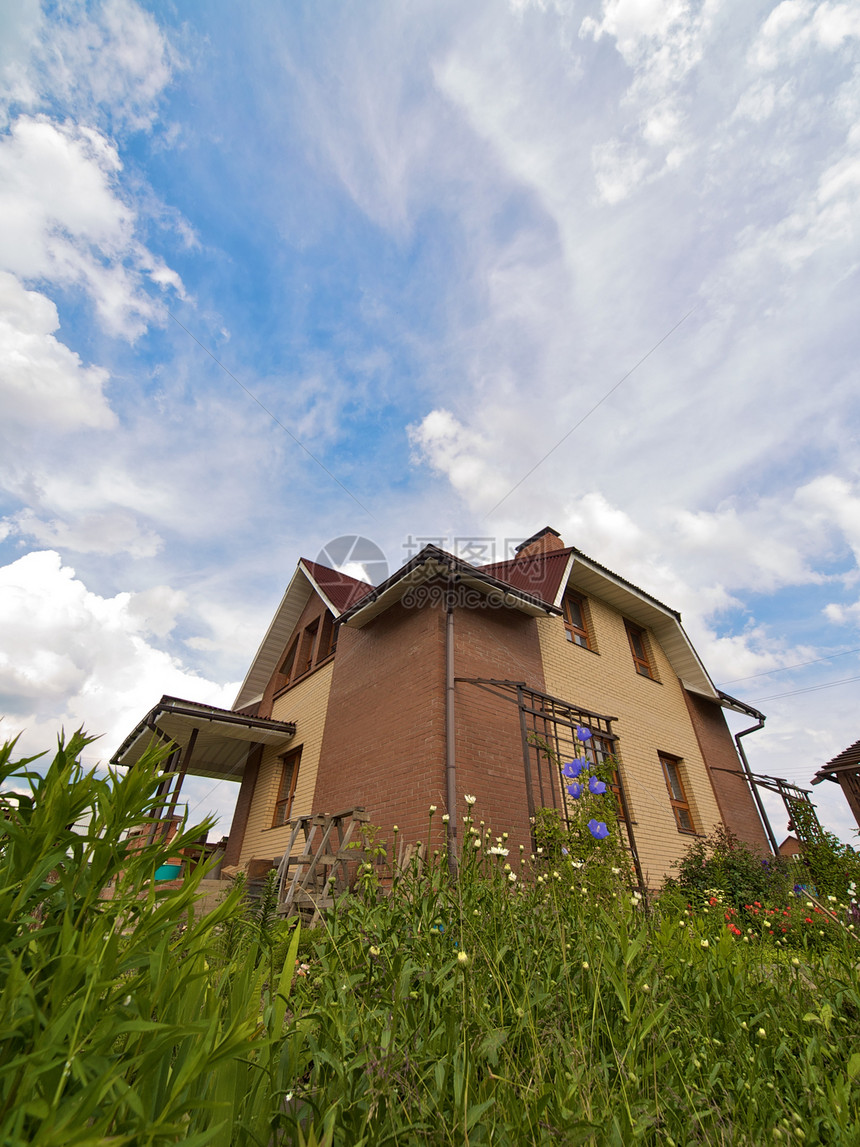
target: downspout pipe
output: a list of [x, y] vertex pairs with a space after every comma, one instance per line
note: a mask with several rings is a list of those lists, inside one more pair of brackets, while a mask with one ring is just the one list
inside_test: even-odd
[[454, 665], [454, 598], [453, 579], [450, 579], [446, 596], [445, 653], [446, 698], [445, 725], [446, 806], [449, 819], [447, 825], [447, 841], [448, 863], [450, 875], [456, 879], [458, 866], [457, 821], [456, 757], [455, 752], [455, 688]]
[[767, 815], [743, 746], [741, 742], [741, 738], [764, 727], [765, 717], [760, 715], [758, 722], [749, 728], [738, 732], [734, 737], [735, 743], [754, 798], [756, 802], [761, 820], [769, 839], [773, 855], [778, 855], [779, 848], [774, 833]]

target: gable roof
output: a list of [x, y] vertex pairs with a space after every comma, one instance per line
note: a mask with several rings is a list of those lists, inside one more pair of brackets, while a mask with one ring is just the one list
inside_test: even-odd
[[370, 584], [306, 559], [300, 559], [298, 565], [252, 662], [233, 705], [233, 709], [241, 709], [259, 700], [312, 593], [316, 593], [337, 620], [353, 604], [374, 589]]
[[[474, 566], [430, 544], [377, 587], [307, 559], [301, 559], [235, 700], [234, 709], [246, 707], [260, 698], [310, 596], [315, 591], [338, 621], [359, 629], [402, 598], [408, 591], [437, 578], [455, 578], [458, 583], [485, 596], [498, 594], [500, 604], [537, 617], [560, 614], [564, 592], [570, 586], [603, 601], [626, 618], [653, 632], [684, 688], [723, 706], [750, 714], [751, 708], [716, 689], [683, 627], [681, 614], [572, 546], [521, 555], [507, 561]], [[558, 533], [547, 526], [535, 537]]]
[[566, 581], [571, 563], [572, 547], [519, 557], [505, 561], [493, 563], [480, 568], [500, 580], [516, 587], [524, 592], [532, 594], [545, 601], [560, 606], [563, 591], [559, 591]]
[[496, 595], [498, 605], [524, 612], [532, 616], [544, 616], [548, 614], [560, 614], [560, 608], [538, 594], [495, 576], [484, 567], [476, 567], [432, 545], [428, 545], [397, 571], [341, 615], [341, 623], [359, 629], [401, 599], [410, 591], [438, 578], [453, 578], [458, 586], [463, 586], [484, 596]]

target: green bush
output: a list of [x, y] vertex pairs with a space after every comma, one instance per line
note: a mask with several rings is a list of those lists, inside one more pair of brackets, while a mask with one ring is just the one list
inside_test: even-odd
[[677, 888], [696, 905], [703, 905], [711, 898], [714, 891], [720, 891], [722, 900], [738, 910], [756, 901], [768, 904], [785, 903], [792, 891], [793, 883], [791, 863], [782, 857], [762, 856], [721, 825], [708, 836], [696, 839], [690, 846], [686, 854], [676, 865], [678, 876], [667, 881], [665, 889]]

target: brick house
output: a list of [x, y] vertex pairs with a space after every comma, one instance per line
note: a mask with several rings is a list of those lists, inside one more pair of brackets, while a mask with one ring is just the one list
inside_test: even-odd
[[[592, 729], [591, 752], [615, 762], [617, 787], [647, 882], [656, 887], [695, 836], [722, 823], [757, 849], [767, 851], [766, 837], [723, 712], [727, 707], [758, 719], [762, 714], [716, 689], [681, 625], [679, 614], [561, 540], [548, 526], [521, 545], [512, 560], [477, 567], [429, 545], [377, 587], [302, 558], [229, 712], [165, 697], [129, 735], [113, 762], [132, 765], [153, 734], [174, 742], [177, 773], [237, 780], [240, 787], [224, 862], [231, 865], [279, 857], [289, 843], [291, 817], [363, 806], [386, 838], [397, 823], [402, 840], [426, 839], [430, 804], [442, 812], [453, 803], [450, 832], [455, 832], [466, 792], [477, 796], [476, 812], [495, 832], [509, 831], [512, 844], [530, 841], [530, 816], [538, 806], [564, 807], [556, 760], [569, 757], [577, 724]], [[440, 845], [444, 830], [440, 815], [434, 822]], [[178, 785], [164, 803], [175, 809]]]

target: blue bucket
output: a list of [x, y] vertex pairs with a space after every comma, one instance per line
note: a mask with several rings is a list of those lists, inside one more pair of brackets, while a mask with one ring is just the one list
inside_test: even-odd
[[155, 881], [164, 881], [177, 879], [181, 871], [181, 864], [163, 864], [155, 870], [154, 877]]

